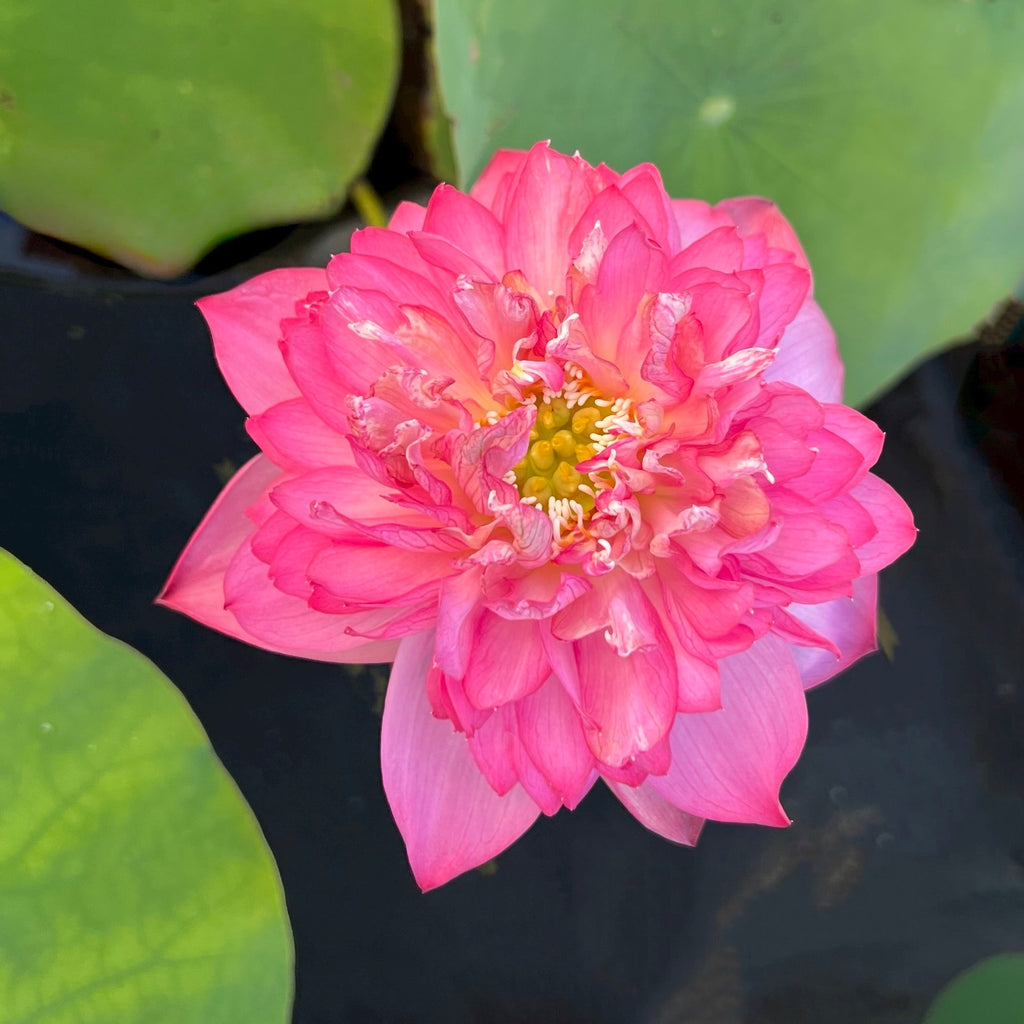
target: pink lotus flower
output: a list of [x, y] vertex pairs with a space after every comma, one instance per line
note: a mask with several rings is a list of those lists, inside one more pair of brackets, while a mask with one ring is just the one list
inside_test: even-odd
[[831, 328], [812, 298], [808, 262], [790, 226], [771, 203], [751, 198], [708, 204], [668, 198], [655, 167], [642, 165], [621, 175], [537, 144], [528, 152], [499, 152], [468, 196], [442, 184], [426, 206], [402, 203], [387, 229], [365, 229], [324, 270], [280, 269], [201, 302], [222, 371], [249, 416], [248, 431], [262, 450], [226, 487], [174, 569], [160, 600], [213, 627], [270, 650], [337, 662], [393, 661], [382, 726], [382, 780], [418, 882], [426, 890], [498, 854], [544, 813], [575, 807], [599, 776], [642, 824], [672, 840], [693, 845], [705, 819], [786, 825], [777, 791], [806, 740], [805, 691], [875, 648], [877, 572], [910, 546], [916, 534], [908, 507], [869, 470], [879, 456], [883, 435], [869, 420], [841, 404], [842, 370]]

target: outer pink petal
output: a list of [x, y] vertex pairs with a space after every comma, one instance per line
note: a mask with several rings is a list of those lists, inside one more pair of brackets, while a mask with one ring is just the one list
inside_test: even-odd
[[802, 678], [804, 687], [808, 689], [828, 680], [865, 655], [877, 650], [877, 574], [853, 581], [854, 596], [814, 605], [789, 604], [786, 611], [816, 632], [832, 641], [840, 651], [840, 658], [830, 651], [815, 647], [793, 646], [792, 653]]
[[364, 524], [393, 523], [415, 528], [435, 525], [427, 516], [412, 510], [404, 509], [383, 497], [390, 489], [368, 476], [354, 465], [350, 452], [346, 450], [337, 461], [284, 481], [273, 488], [271, 498], [275, 506], [287, 512], [296, 521], [313, 529], [330, 534], [340, 532], [345, 536], [360, 536], [351, 527], [338, 529], [338, 517], [325, 513], [317, 515], [317, 506], [325, 502], [342, 517]]
[[[287, 325], [280, 348], [289, 372], [302, 392], [302, 396], [325, 423], [344, 435], [350, 431], [347, 410], [348, 392], [336, 372], [329, 356], [324, 328], [319, 324], [294, 321]], [[346, 329], [352, 346], [358, 345], [361, 340]]]
[[712, 207], [704, 201], [691, 199], [674, 199], [669, 202], [676, 221], [679, 236], [678, 249], [684, 249], [703, 236], [720, 227], [733, 226], [733, 222], [728, 213], [721, 209]]
[[428, 205], [423, 231], [440, 235], [490, 270], [497, 281], [509, 269], [503, 266], [505, 241], [503, 228], [489, 209], [478, 201], [447, 185], [440, 185], [435, 190]]
[[669, 198], [666, 192], [659, 170], [653, 164], [641, 164], [627, 171], [618, 182], [622, 192], [639, 211], [653, 230], [657, 240], [668, 253], [678, 250], [678, 229]]
[[316, 556], [310, 564], [307, 571], [311, 581], [318, 584], [335, 597], [354, 606], [386, 606], [398, 601], [405, 604], [420, 603], [428, 598], [436, 597], [443, 579], [454, 574], [451, 555], [422, 552], [411, 554], [406, 550], [387, 545], [337, 543]]
[[604, 359], [612, 360], [619, 368], [640, 364], [647, 352], [635, 349], [635, 340], [625, 328], [632, 321], [645, 294], [656, 292], [664, 274], [665, 261], [660, 249], [649, 241], [638, 227], [631, 225], [620, 232], [611, 241], [601, 263], [595, 288], [587, 293], [581, 306], [581, 314], [586, 324], [595, 354]]
[[283, 362], [278, 344], [281, 334], [281, 320], [295, 316], [296, 305], [312, 292], [327, 290], [326, 275], [322, 269], [290, 268], [274, 270], [260, 275], [227, 292], [205, 297], [196, 303], [206, 320], [213, 338], [215, 353], [220, 369], [237, 400], [251, 414], [257, 414], [280, 402], [297, 397], [300, 393]]
[[262, 455], [257, 455], [239, 470], [222, 491], [197, 528], [179, 558], [158, 597], [157, 602], [189, 616], [206, 625], [232, 636], [251, 641], [232, 614], [225, 610], [224, 575], [237, 550], [256, 530], [255, 524], [246, 515], [246, 510], [257, 502], [281, 476], [281, 470]]
[[742, 237], [761, 233], [766, 236], [769, 246], [794, 254], [796, 265], [809, 270], [809, 263], [794, 230], [775, 204], [761, 197], [742, 197], [725, 200], [717, 204], [716, 210], [725, 211], [736, 224]]
[[499, 150], [494, 155], [479, 177], [469, 193], [471, 197], [492, 211], [499, 220], [503, 219], [506, 205], [513, 184], [528, 155], [527, 151], [515, 150]]
[[821, 309], [812, 299], [808, 299], [785, 330], [778, 344], [775, 360], [764, 372], [765, 380], [788, 382], [802, 388], [822, 403], [838, 403], [842, 401], [844, 370], [839, 354], [834, 332]]
[[779, 786], [800, 755], [807, 732], [807, 713], [801, 678], [788, 645], [769, 634], [758, 641], [748, 650], [721, 660], [722, 709], [700, 714], [678, 714], [671, 732], [672, 766], [665, 776], [651, 776], [648, 784], [669, 802], [694, 815], [715, 820], [780, 825], [790, 823], [778, 800]]
[[650, 830], [674, 842], [689, 846], [695, 846], [705, 821], [679, 809], [663, 797], [648, 783], [634, 787], [606, 780], [607, 785], [634, 817]]
[[416, 881], [425, 892], [499, 854], [529, 828], [541, 811], [519, 785], [500, 798], [479, 771], [464, 738], [448, 722], [434, 717], [426, 696], [425, 680], [433, 658], [434, 636], [429, 631], [403, 640], [387, 688], [382, 725], [381, 758], [384, 789], [406, 848]]
[[912, 512], [900, 496], [885, 481], [869, 473], [849, 494], [870, 514], [877, 528], [877, 533], [872, 539], [857, 549], [856, 554], [864, 573], [876, 572], [890, 564], [912, 545], [917, 535]]
[[[157, 601], [219, 631], [268, 650], [320, 660], [354, 663], [382, 662], [391, 660], [397, 645], [391, 641], [371, 643], [347, 631], [353, 620], [314, 612], [303, 600], [279, 591], [269, 579], [269, 567], [252, 554], [250, 544], [255, 528], [245, 510], [256, 503], [281, 473], [264, 456], [257, 456], [238, 472], [204, 518], [176, 564]], [[247, 615], [251, 601], [268, 620], [274, 632], [268, 634]], [[226, 608], [231, 592], [242, 595], [242, 609], [235, 603]]]
[[460, 680], [465, 676], [476, 628], [483, 611], [482, 604], [482, 587], [483, 571], [476, 566], [446, 579], [443, 584], [439, 600], [436, 646], [436, 661], [448, 676]]

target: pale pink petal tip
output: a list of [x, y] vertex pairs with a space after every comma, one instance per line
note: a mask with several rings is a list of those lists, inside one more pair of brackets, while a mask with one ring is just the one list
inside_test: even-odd
[[259, 414], [279, 402], [300, 396], [299, 390], [286, 368], [278, 344], [282, 334], [281, 321], [296, 316], [296, 305], [310, 293], [323, 291], [328, 287], [324, 269], [289, 268], [270, 271], [254, 278], [227, 292], [207, 296], [196, 303], [206, 320], [212, 336], [218, 365], [234, 395], [248, 413]]
[[399, 649], [387, 688], [382, 727], [381, 760], [385, 792], [403, 838], [416, 881], [424, 891], [440, 886], [454, 877], [493, 858], [521, 836], [540, 814], [540, 809], [518, 785], [503, 796], [497, 796], [477, 767], [463, 736], [453, 730], [451, 722], [433, 717], [424, 683], [433, 659], [434, 639], [433, 631], [405, 638]]

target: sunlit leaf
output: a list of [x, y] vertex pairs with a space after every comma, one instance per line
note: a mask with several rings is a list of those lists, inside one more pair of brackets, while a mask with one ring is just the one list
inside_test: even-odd
[[398, 51], [396, 10], [390, 0], [165, 0], [158, 2], [108, 0], [100, 5], [63, 0], [13, 0], [0, 5], [0, 207], [29, 227], [77, 243], [147, 274], [170, 277], [186, 269], [216, 242], [246, 229], [328, 215], [342, 204], [350, 180], [364, 168], [386, 116], [395, 82]]
[[279, 879], [258, 827], [178, 691], [144, 657], [93, 629], [56, 593], [5, 552], [0, 552], [0, 1024], [286, 1024], [291, 998], [291, 942]]
[[436, 20], [442, 91], [455, 124], [456, 153], [465, 179], [472, 182], [496, 147], [526, 147], [541, 138], [619, 170], [648, 159], [660, 166], [671, 194], [716, 200], [730, 195], [761, 194], [774, 198], [797, 227], [816, 271], [818, 296], [838, 331], [848, 369], [847, 400], [861, 402], [929, 350], [968, 330], [1014, 287], [1024, 268], [1024, 6], [1003, 0], [837, 0], [813, 5], [802, 0], [595, 0], [583, 6], [568, 0], [437, 0]]

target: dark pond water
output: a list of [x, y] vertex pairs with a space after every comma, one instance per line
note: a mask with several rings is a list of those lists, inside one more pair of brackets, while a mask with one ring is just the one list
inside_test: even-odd
[[922, 532], [915, 548], [882, 577], [882, 605], [897, 640], [892, 662], [879, 653], [810, 696], [811, 728], [806, 753], [784, 786], [784, 803], [797, 824], [785, 831], [710, 824], [695, 851], [675, 847], [643, 830], [605, 791], [595, 789], [577, 812], [542, 820], [487, 873], [474, 872], [425, 897], [415, 887], [381, 789], [377, 756], [381, 673], [292, 661], [223, 638], [150, 603], [182, 546], [230, 471], [251, 453], [241, 413], [220, 379], [194, 299], [275, 263], [320, 263], [346, 243], [346, 225], [262, 235], [263, 254], [239, 268], [215, 263], [184, 282], [158, 286], [23, 235], [10, 223], [0, 225], [0, 477], [0, 542], [57, 588], [95, 624], [146, 653], [181, 687], [261, 822], [283, 876], [297, 947], [296, 1024], [352, 1022], [586, 1022], [590, 1024], [917, 1024], [934, 994], [954, 974], [989, 953], [1024, 948], [1024, 462], [1024, 345], [1019, 332], [1000, 348], [968, 344], [924, 365], [869, 410], [889, 433], [879, 472], [908, 499]]

